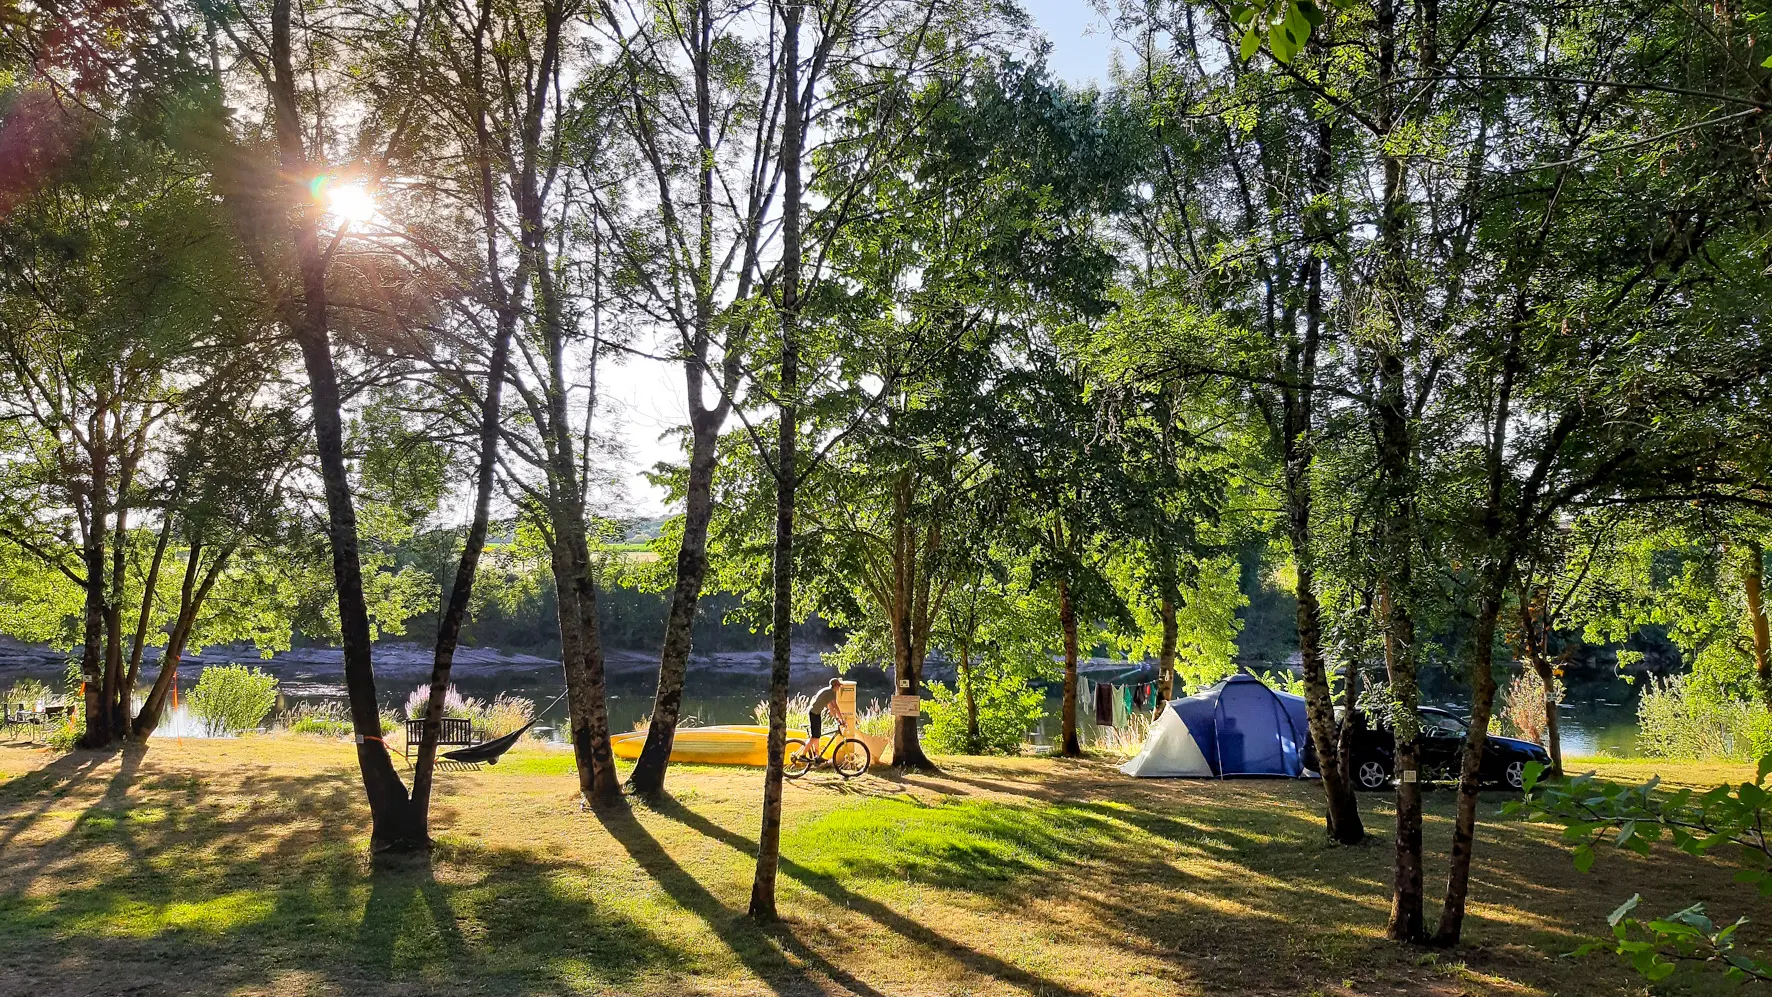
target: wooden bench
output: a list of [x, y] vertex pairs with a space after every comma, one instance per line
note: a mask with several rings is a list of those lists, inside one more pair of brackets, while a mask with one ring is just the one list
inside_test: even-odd
[[[463, 747], [481, 743], [484, 739], [484, 731], [476, 728], [471, 719], [444, 717], [438, 741], [438, 747]], [[406, 734], [405, 757], [409, 763], [416, 755], [423, 737], [425, 723], [423, 719], [406, 720]]]

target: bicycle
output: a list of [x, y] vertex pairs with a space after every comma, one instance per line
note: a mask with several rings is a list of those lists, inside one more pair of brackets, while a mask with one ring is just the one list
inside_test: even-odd
[[786, 743], [786, 755], [784, 765], [784, 776], [790, 780], [799, 778], [809, 772], [817, 760], [829, 760], [833, 769], [845, 780], [866, 773], [871, 763], [871, 752], [867, 744], [851, 736], [847, 718], [839, 717], [837, 731], [823, 738], [817, 756], [807, 754], [805, 739], [791, 738]]

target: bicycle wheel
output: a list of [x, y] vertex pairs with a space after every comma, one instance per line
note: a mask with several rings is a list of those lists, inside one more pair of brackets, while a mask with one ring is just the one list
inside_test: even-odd
[[833, 767], [845, 780], [866, 773], [871, 762], [871, 751], [865, 743], [856, 739], [845, 739], [836, 745], [832, 755]]
[[807, 773], [811, 767], [811, 760], [806, 753], [806, 741], [799, 739], [790, 739], [786, 741], [783, 774], [788, 780], [797, 779]]

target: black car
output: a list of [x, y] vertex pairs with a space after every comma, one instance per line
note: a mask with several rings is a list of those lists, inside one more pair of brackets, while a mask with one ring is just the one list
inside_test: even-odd
[[[1433, 707], [1423, 707], [1418, 710], [1421, 720], [1420, 774], [1423, 781], [1456, 781], [1461, 765], [1461, 754], [1469, 724], [1450, 713]], [[1353, 734], [1351, 768], [1358, 788], [1379, 791], [1389, 785], [1394, 777], [1394, 736], [1388, 725], [1362, 725]], [[1491, 735], [1486, 739], [1480, 777], [1483, 785], [1522, 789], [1524, 767], [1535, 760], [1547, 767], [1550, 762], [1549, 755], [1541, 746], [1525, 740]]]

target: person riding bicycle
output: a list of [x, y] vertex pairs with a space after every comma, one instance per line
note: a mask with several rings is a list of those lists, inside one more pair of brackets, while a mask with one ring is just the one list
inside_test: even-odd
[[837, 722], [840, 733], [843, 721], [843, 717], [838, 700], [838, 694], [842, 685], [841, 677], [836, 677], [811, 700], [808, 711], [809, 719], [809, 734], [806, 751], [816, 764], [826, 764], [820, 757], [822, 728], [824, 715], [828, 713]]

